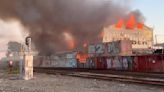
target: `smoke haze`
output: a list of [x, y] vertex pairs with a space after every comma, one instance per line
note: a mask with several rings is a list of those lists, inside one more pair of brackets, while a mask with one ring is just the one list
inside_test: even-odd
[[[116, 3], [111, 0], [11, 0], [0, 0], [0, 17], [4, 20], [16, 19], [20, 21], [28, 30], [30, 36], [31, 36], [36, 48], [40, 53], [41, 54], [52, 54], [58, 51], [63, 51], [82, 46], [85, 43], [91, 43], [98, 42], [103, 40], [98, 37], [103, 27], [114, 23], [120, 18], [126, 16], [128, 11], [130, 10], [129, 7], [129, 3], [126, 4], [127, 0], [120, 1]], [[71, 38], [71, 40], [66, 40], [65, 34], [69, 34], [69, 38]], [[136, 13], [139, 19], [143, 15], [140, 13]]]

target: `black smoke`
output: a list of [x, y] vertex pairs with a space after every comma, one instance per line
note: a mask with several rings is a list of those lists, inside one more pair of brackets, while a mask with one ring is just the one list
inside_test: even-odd
[[121, 17], [125, 16], [127, 12], [128, 11], [129, 11], [128, 5], [129, 4], [125, 5], [120, 4], [126, 2], [126, 0], [120, 1], [116, 3], [114, 0], [0, 0], [0, 17], [5, 20], [16, 19], [20, 21], [28, 30], [30, 36], [31, 36], [37, 50], [42, 54], [52, 54], [56, 52], [57, 51], [62, 51], [67, 50], [69, 49], [63, 38], [63, 32], [67, 31], [68, 32], [74, 37], [75, 41], [75, 46], [78, 47], [82, 46], [84, 42], [90, 43], [99, 42], [102, 40], [98, 38], [99, 33], [100, 34], [103, 27], [114, 23]]

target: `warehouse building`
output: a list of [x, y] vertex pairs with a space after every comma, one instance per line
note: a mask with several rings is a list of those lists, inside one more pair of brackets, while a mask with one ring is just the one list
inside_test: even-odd
[[135, 49], [149, 49], [153, 47], [153, 29], [141, 23], [139, 23], [135, 22], [134, 18], [132, 15], [126, 23], [125, 24], [123, 20], [119, 20], [116, 24], [112, 25], [110, 25], [106, 27], [103, 28], [104, 35], [103, 38], [103, 42], [110, 42], [119, 40], [128, 39], [132, 41], [132, 48]]

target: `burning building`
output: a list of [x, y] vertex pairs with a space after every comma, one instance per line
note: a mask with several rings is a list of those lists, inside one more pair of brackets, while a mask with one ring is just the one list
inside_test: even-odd
[[118, 22], [116, 24], [105, 27], [103, 29], [104, 36], [103, 37], [103, 42], [110, 42], [120, 40], [128, 39], [132, 41], [132, 48], [135, 49], [148, 49], [152, 48], [153, 44], [153, 29], [145, 25], [143, 24], [145, 23], [139, 22], [137, 21], [133, 15], [132, 13], [126, 21], [122, 19], [118, 20]]

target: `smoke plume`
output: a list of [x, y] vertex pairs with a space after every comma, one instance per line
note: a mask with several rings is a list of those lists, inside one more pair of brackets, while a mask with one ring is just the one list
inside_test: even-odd
[[[130, 16], [130, 14], [134, 15], [135, 20], [138, 22], [144, 23], [146, 19], [145, 19], [144, 15], [139, 11], [141, 10], [132, 10], [134, 11], [130, 11], [129, 14]], [[126, 16], [127, 19], [129, 16]]]
[[[31, 36], [37, 50], [42, 54], [52, 54], [56, 52], [57, 51], [62, 51], [82, 46], [85, 43], [92, 43], [101, 41], [101, 40], [98, 36], [101, 32], [102, 28], [107, 25], [113, 24], [121, 17], [125, 16], [128, 11], [129, 11], [128, 4], [127, 5], [123, 5], [120, 3], [127, 2], [123, 0], [122, 2], [119, 0], [119, 3], [114, 2], [111, 0], [11, 0], [0, 0], [0, 18], [4, 19], [5, 20], [16, 19], [20, 21], [29, 31], [29, 35]], [[70, 45], [67, 44], [72, 44]]]

